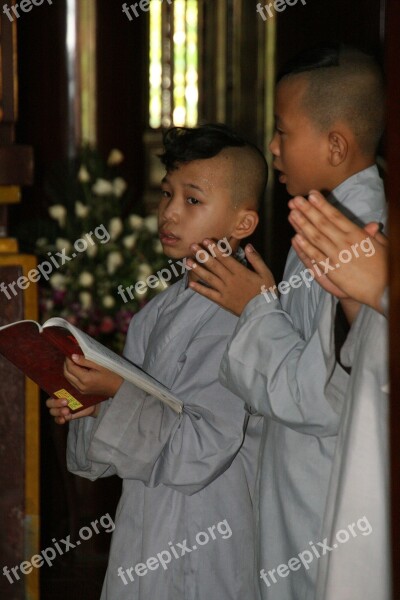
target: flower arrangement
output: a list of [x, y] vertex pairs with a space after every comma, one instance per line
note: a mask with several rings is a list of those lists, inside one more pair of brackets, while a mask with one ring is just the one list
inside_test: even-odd
[[[114, 350], [121, 352], [130, 320], [134, 314], [152, 297], [164, 288], [146, 289], [145, 293], [132, 295], [125, 304], [117, 292], [119, 286], [128, 287], [156, 272], [167, 265], [157, 233], [157, 219], [155, 215], [144, 216], [130, 212], [130, 196], [127, 183], [118, 173], [119, 166], [124, 160], [123, 154], [117, 149], [112, 150], [105, 162], [94, 149], [84, 148], [79, 161], [68, 164], [61, 177], [59, 172], [49, 180], [47, 191], [53, 202], [47, 211], [55, 226], [53, 240], [43, 237], [36, 241], [36, 251], [39, 260], [53, 260], [48, 256], [68, 256], [64, 265], [54, 269], [48, 281], [40, 280], [40, 309], [42, 321], [53, 316], [61, 316]], [[74, 252], [75, 240], [86, 240], [91, 231], [93, 242], [88, 243], [85, 251]], [[107, 239], [97, 239], [93, 234], [100, 226]]]

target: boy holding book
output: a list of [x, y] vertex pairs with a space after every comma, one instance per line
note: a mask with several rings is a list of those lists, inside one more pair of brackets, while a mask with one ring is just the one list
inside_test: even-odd
[[[318, 560], [326, 554], [322, 525], [348, 375], [336, 360], [331, 329], [336, 310], [336, 300], [319, 286], [311, 270], [303, 278], [304, 266], [293, 249], [289, 253], [281, 287], [281, 297], [265, 297], [259, 292], [274, 288], [275, 282], [271, 272], [252, 247], [246, 247], [246, 256], [256, 271], [245, 270], [220, 254], [194, 269], [206, 286], [196, 282], [189, 283], [192, 288], [241, 317], [222, 361], [220, 381], [266, 418], [260, 472], [260, 574], [262, 595], [269, 600], [314, 599]], [[377, 146], [382, 134], [384, 97], [382, 75], [374, 60], [362, 52], [341, 46], [333, 46], [306, 51], [285, 68], [277, 86], [275, 114], [276, 130], [270, 146], [280, 178], [291, 195], [307, 195], [312, 189], [330, 193], [330, 202], [357, 222], [383, 221], [385, 212], [384, 190], [375, 162]], [[359, 307], [350, 299], [342, 299], [343, 310], [350, 321], [354, 319]]]
[[[255, 482], [262, 418], [249, 415], [241, 399], [218, 382], [219, 363], [238, 319], [192, 291], [187, 284], [195, 275], [191, 273], [147, 304], [131, 321], [124, 354], [132, 361], [169, 388], [185, 404], [181, 415], [117, 376], [78, 356], [66, 361], [65, 375], [80, 392], [110, 395], [111, 399], [92, 409], [72, 416], [63, 401], [48, 399], [50, 411], [60, 425], [70, 419], [67, 456], [70, 472], [92, 479], [117, 473], [123, 479], [123, 493], [118, 507], [108, 569], [102, 595], [102, 600], [147, 600], [152, 597], [158, 600], [253, 600], [258, 597], [253, 516]], [[191, 256], [190, 245], [208, 235], [217, 240], [227, 239], [233, 252], [238, 252], [240, 240], [251, 234], [258, 223], [257, 206], [266, 186], [267, 170], [265, 159], [257, 149], [223, 126], [211, 125], [193, 129], [173, 129], [165, 136], [165, 152], [161, 158], [166, 168], [159, 210], [160, 239], [167, 257], [175, 259]]]

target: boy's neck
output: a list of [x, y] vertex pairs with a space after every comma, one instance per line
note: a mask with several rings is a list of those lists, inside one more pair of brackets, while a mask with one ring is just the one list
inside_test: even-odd
[[346, 168], [343, 169], [334, 176], [331, 181], [325, 192], [331, 193], [333, 190], [353, 176], [359, 173], [376, 164], [375, 158], [367, 159], [363, 158], [354, 162]]

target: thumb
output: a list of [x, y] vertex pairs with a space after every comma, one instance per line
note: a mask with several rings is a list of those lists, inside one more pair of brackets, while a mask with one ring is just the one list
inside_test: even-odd
[[254, 269], [257, 274], [261, 275], [265, 275], [266, 272], [270, 272], [267, 266], [262, 259], [260, 255], [251, 244], [247, 244], [245, 248], [245, 252], [246, 258]]
[[370, 222], [364, 226], [364, 229], [370, 236], [375, 237], [376, 235], [379, 231], [379, 227], [380, 227], [379, 223], [375, 222]]

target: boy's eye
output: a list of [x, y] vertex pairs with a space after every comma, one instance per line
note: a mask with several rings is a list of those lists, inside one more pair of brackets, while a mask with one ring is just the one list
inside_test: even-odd
[[193, 197], [189, 197], [188, 199], [187, 197], [187, 202], [192, 205], [195, 205], [200, 204], [200, 201]]
[[161, 194], [163, 198], [169, 198], [171, 196], [170, 192], [169, 192], [165, 190], [161, 189]]

